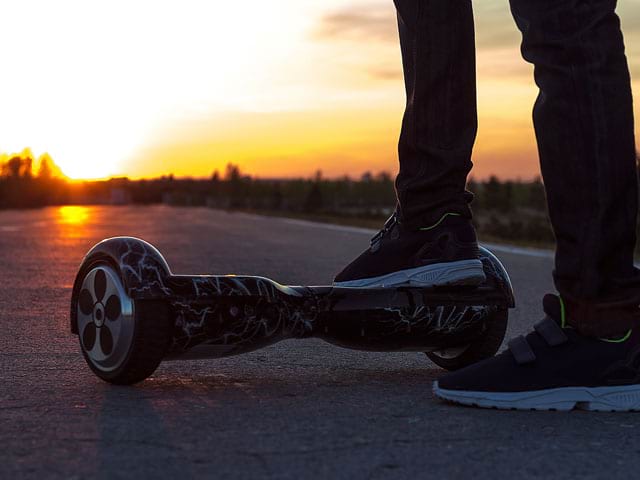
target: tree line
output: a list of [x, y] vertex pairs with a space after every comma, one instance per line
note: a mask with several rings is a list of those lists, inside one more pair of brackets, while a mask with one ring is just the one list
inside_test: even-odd
[[0, 162], [0, 208], [33, 208], [53, 204], [60, 204], [64, 202], [64, 195], [62, 195], [66, 182], [62, 176], [60, 171], [48, 154], [44, 154], [36, 160], [30, 150], [26, 149], [21, 153], [8, 156], [5, 161]]
[[[244, 174], [237, 165], [229, 164], [223, 172], [215, 171], [208, 179], [176, 178], [171, 175], [158, 178], [134, 181], [123, 178], [100, 181], [69, 182], [46, 154], [36, 161], [27, 149], [20, 154], [10, 156], [0, 164], [0, 208], [32, 208], [52, 205], [125, 203], [130, 204], [167, 204], [179, 206], [196, 206], [298, 216], [374, 227], [381, 224], [393, 211], [396, 201], [393, 178], [388, 172], [366, 173], [358, 178], [324, 178], [320, 170], [310, 178], [280, 179], [263, 179]], [[532, 181], [503, 181], [493, 176], [481, 181], [470, 179], [467, 188], [476, 195], [472, 206], [476, 226], [482, 238], [530, 244], [551, 245], [554, 239], [547, 212], [544, 184], [539, 178]]]

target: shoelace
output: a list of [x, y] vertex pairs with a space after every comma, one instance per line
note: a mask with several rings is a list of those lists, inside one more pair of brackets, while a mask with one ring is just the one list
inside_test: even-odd
[[385, 223], [382, 228], [370, 241], [370, 247], [375, 248], [386, 234], [392, 230], [398, 223], [397, 214], [394, 212]]

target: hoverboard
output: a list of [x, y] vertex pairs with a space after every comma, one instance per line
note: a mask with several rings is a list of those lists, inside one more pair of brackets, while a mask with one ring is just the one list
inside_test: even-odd
[[342, 347], [366, 351], [423, 352], [436, 364], [449, 370], [454, 370], [494, 355], [504, 340], [509, 310], [515, 304], [509, 276], [500, 261], [486, 249], [480, 246], [480, 256], [486, 276], [486, 281], [476, 287], [430, 287], [403, 286], [384, 288], [351, 288], [327, 286], [285, 286], [260, 276], [208, 275], [174, 275], [158, 250], [143, 240], [127, 237], [118, 237], [101, 241], [89, 251], [81, 265], [74, 284], [71, 303], [71, 331], [79, 336], [81, 350], [91, 370], [103, 380], [117, 384], [132, 384], [148, 378], [162, 361], [227, 357], [256, 350], [283, 340], [315, 337]]

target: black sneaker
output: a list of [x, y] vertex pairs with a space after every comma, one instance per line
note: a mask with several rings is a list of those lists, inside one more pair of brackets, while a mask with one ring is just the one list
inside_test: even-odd
[[402, 285], [412, 285], [425, 287], [447, 285], [478, 285], [485, 280], [482, 263], [478, 257], [478, 247], [474, 228], [469, 220], [456, 214], [446, 214], [434, 225], [411, 229], [404, 227], [394, 215], [386, 222], [384, 228], [372, 238], [370, 247], [336, 276], [333, 285], [343, 287], [386, 287]]
[[546, 295], [543, 301], [546, 318], [535, 326], [534, 332], [511, 340], [507, 350], [496, 356], [447, 375], [434, 383], [434, 394], [443, 399], [460, 404], [489, 408], [525, 410], [567, 410], [575, 409], [602, 411], [640, 411], [640, 331], [633, 329], [619, 339], [600, 339], [582, 336], [570, 327], [565, 326], [564, 307], [560, 298], [553, 295]]

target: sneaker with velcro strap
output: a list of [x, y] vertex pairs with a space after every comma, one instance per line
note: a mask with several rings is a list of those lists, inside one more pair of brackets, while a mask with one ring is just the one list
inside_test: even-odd
[[446, 375], [434, 383], [433, 391], [436, 396], [452, 403], [487, 408], [526, 410], [555, 410], [566, 411], [574, 409], [598, 411], [640, 411], [640, 333], [635, 327], [619, 338], [596, 338], [584, 336], [566, 324], [564, 304], [559, 296], [546, 295], [542, 301], [546, 317], [536, 325], [532, 333], [512, 339], [506, 350], [494, 357]]

